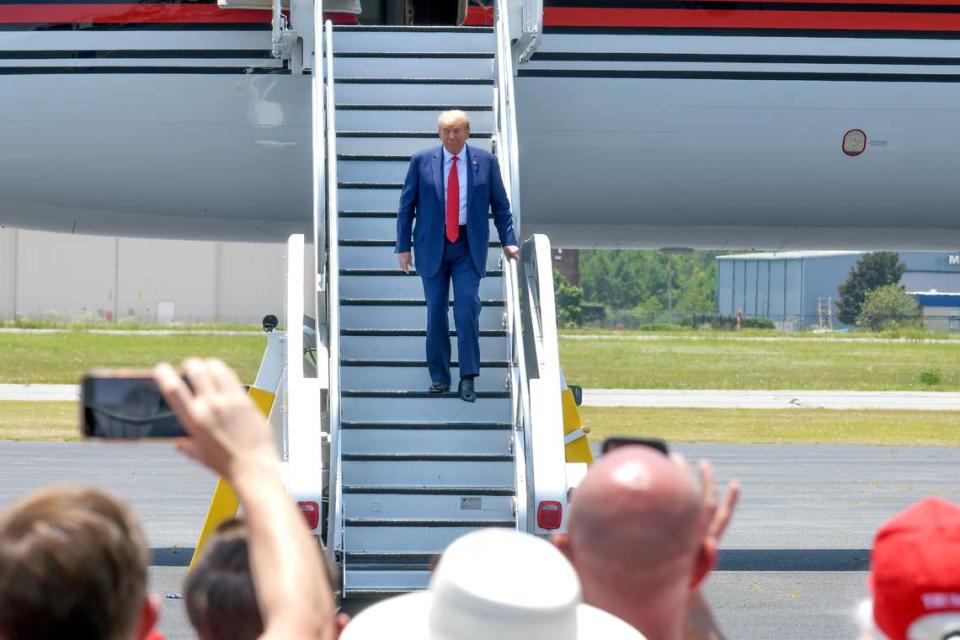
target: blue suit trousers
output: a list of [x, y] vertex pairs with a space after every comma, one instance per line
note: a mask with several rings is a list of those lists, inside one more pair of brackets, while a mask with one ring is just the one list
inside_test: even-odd
[[426, 351], [427, 365], [432, 381], [450, 384], [451, 347], [448, 316], [450, 283], [453, 282], [454, 300], [453, 312], [457, 335], [460, 379], [479, 375], [480, 358], [479, 341], [479, 319], [481, 308], [479, 293], [480, 275], [477, 271], [471, 256], [465, 227], [461, 227], [460, 235], [455, 243], [449, 243], [445, 238], [443, 253], [437, 274], [422, 278], [427, 310]]

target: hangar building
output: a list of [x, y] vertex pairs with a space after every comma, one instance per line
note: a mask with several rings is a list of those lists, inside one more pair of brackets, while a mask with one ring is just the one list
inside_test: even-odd
[[[745, 253], [717, 257], [717, 310], [721, 315], [734, 316], [740, 309], [746, 317], [767, 317], [781, 329], [798, 330], [821, 327], [826, 329], [843, 327], [836, 316], [837, 287], [845, 281], [854, 265], [867, 251], [810, 251], [798, 252]], [[908, 267], [900, 283], [916, 297], [923, 313], [925, 326], [938, 330], [960, 330], [960, 253], [924, 252], [899, 252], [900, 258]]]

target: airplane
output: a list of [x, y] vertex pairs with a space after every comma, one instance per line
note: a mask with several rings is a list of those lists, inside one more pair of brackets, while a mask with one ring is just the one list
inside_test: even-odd
[[[545, 0], [536, 49], [517, 65], [516, 84], [524, 234], [545, 233], [559, 247], [702, 247], [954, 249], [958, 243], [960, 184], [953, 175], [960, 143], [955, 124], [960, 95], [960, 0], [772, 0], [763, 2], [716, 0]], [[310, 78], [271, 54], [271, 12], [219, 7], [213, 2], [51, 2], [39, 0], [0, 5], [0, 176], [0, 225], [74, 233], [274, 241], [311, 228]], [[491, 24], [490, 3], [467, 10], [465, 24]]]

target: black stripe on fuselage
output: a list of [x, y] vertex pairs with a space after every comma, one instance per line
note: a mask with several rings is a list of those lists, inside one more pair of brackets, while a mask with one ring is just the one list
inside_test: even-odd
[[934, 65], [940, 66], [955, 65], [960, 66], [960, 58], [938, 57], [818, 55], [721, 54], [613, 52], [609, 53], [587, 52], [537, 52], [531, 57], [531, 62], [549, 62], [553, 61], [572, 62], [685, 62], [708, 63], [798, 64], [853, 65]]
[[960, 13], [960, 5], [912, 4], [905, 3], [897, 4], [818, 2], [761, 2], [755, 1], [705, 0], [603, 0], [587, 4], [582, 0], [547, 0], [544, 7], [571, 8], [578, 8], [586, 10], [607, 9], [666, 9], [708, 11], [821, 12], [939, 13]]
[[86, 50], [0, 51], [0, 60], [34, 60], [71, 59], [75, 60], [128, 59], [273, 59], [272, 51], [266, 50], [197, 50], [174, 49], [170, 50]]
[[271, 31], [272, 27], [268, 21], [264, 23], [0, 23], [0, 31], [50, 31], [54, 32], [65, 31], [185, 31]]
[[290, 69], [279, 67], [214, 67], [192, 66], [95, 66], [91, 67], [77, 66], [26, 67], [0, 66], [0, 75], [61, 75], [94, 74], [108, 75], [127, 74], [188, 75], [251, 75], [274, 74], [290, 74]]
[[960, 83], [960, 74], [853, 73], [831, 72], [715, 71], [685, 70], [631, 70], [579, 69], [575, 70], [563, 69], [529, 69], [521, 68], [518, 72], [519, 77], [601, 79], [675, 79], [771, 81], [816, 81], [841, 82], [924, 83]]
[[675, 27], [640, 27], [544, 26], [544, 34], [571, 35], [648, 35], [701, 36], [757, 37], [847, 38], [912, 39], [932, 39], [953, 40], [960, 39], [960, 31], [885, 30], [819, 29], [723, 28]]

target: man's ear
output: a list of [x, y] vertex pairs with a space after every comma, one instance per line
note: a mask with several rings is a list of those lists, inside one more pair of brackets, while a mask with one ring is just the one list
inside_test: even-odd
[[557, 549], [572, 563], [573, 561], [573, 551], [570, 543], [569, 534], [567, 533], [557, 533], [552, 536], [552, 542]]
[[136, 625], [136, 640], [148, 640], [156, 635], [151, 635], [154, 630], [159, 618], [159, 598], [157, 594], [148, 594], [144, 601], [139, 613]]
[[334, 631], [332, 640], [338, 640], [338, 639], [350, 621], [350, 615], [343, 613], [338, 613], [334, 619]]
[[700, 588], [710, 572], [716, 564], [718, 552], [716, 539], [711, 536], [704, 537], [704, 539], [697, 554], [691, 576], [690, 585], [690, 592], [695, 591]]

